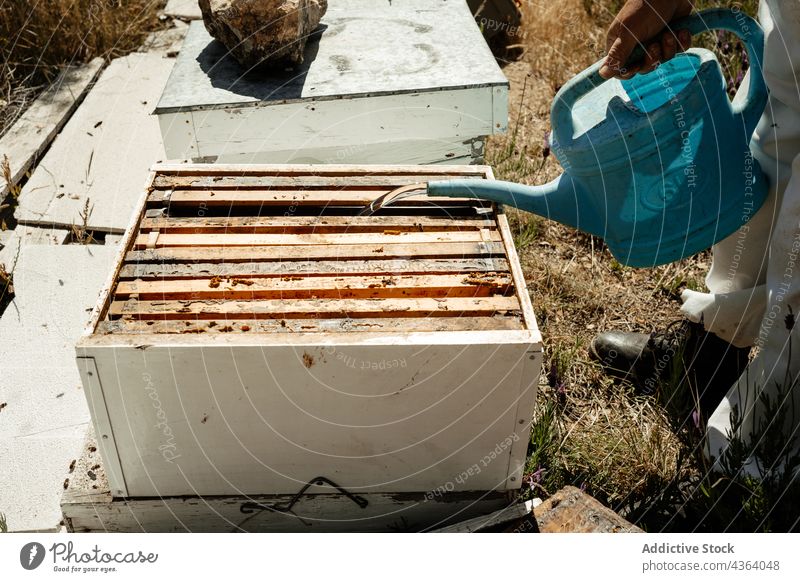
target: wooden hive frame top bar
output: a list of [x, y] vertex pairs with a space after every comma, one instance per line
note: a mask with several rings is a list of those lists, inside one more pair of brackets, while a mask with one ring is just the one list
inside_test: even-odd
[[179, 335], [295, 334], [299, 333], [490, 332], [536, 331], [535, 320], [504, 213], [487, 201], [416, 198], [401, 200], [371, 216], [358, 216], [359, 209], [392, 189], [420, 182], [461, 177], [493, 179], [490, 167], [477, 166], [292, 166], [158, 165], [153, 170], [144, 195], [122, 245], [118, 265], [98, 305], [89, 334], [106, 336]]

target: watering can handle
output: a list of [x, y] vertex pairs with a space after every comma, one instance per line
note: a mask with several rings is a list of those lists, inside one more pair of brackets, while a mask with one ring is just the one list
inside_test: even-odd
[[[747, 99], [742, 103], [735, 106], [734, 113], [740, 116], [746, 129], [748, 137], [752, 135], [766, 105], [768, 92], [762, 71], [764, 44], [764, 34], [759, 24], [741, 11], [728, 9], [710, 9], [693, 14], [670, 23], [671, 30], [687, 30], [694, 35], [710, 30], [724, 30], [736, 34], [746, 46], [751, 69]], [[571, 109], [577, 100], [606, 81], [599, 74], [600, 67], [605, 61], [601, 60], [565, 84], [559, 92], [553, 103], [551, 115], [557, 143], [569, 143], [574, 133]], [[637, 47], [629, 62], [635, 62], [643, 57], [642, 47]]]

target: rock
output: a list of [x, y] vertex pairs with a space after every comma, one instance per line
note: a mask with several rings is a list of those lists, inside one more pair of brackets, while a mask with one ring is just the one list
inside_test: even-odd
[[262, 65], [296, 65], [302, 63], [306, 42], [309, 36], [317, 27], [327, 8], [327, 0], [200, 0], [200, 6], [206, 28], [212, 36], [224, 44], [235, 58], [245, 67], [250, 68]]

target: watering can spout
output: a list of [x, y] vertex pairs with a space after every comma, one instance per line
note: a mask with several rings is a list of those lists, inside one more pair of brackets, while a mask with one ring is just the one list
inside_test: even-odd
[[[428, 195], [436, 197], [467, 198], [483, 199], [509, 206], [557, 221], [593, 235], [602, 236], [602, 230], [597, 223], [598, 214], [585, 211], [592, 206], [590, 199], [585, 194], [579, 184], [567, 174], [563, 174], [550, 183], [539, 186], [531, 186], [507, 182], [478, 179], [434, 181], [428, 184]], [[585, 212], [580, 212], [581, 207]]]

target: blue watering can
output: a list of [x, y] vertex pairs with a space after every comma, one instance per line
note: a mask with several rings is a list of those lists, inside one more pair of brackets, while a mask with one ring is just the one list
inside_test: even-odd
[[750, 151], [749, 143], [767, 102], [768, 93], [761, 70], [764, 40], [760, 26], [744, 13], [714, 8], [671, 23], [672, 29], [686, 29], [695, 34], [716, 28], [738, 34], [747, 48], [751, 68], [747, 100], [730, 103], [721, 69], [713, 53], [695, 48], [676, 56], [650, 73], [623, 81], [600, 78], [600, 61], [568, 82], [558, 93], [552, 107], [552, 149], [565, 173], [549, 184], [535, 187], [500, 181], [460, 180], [430, 182], [426, 188], [430, 196], [469, 197], [490, 200], [544, 216], [603, 238], [619, 263], [635, 267], [650, 267], [679, 260], [706, 249], [736, 231], [755, 214], [767, 196], [768, 182]]

